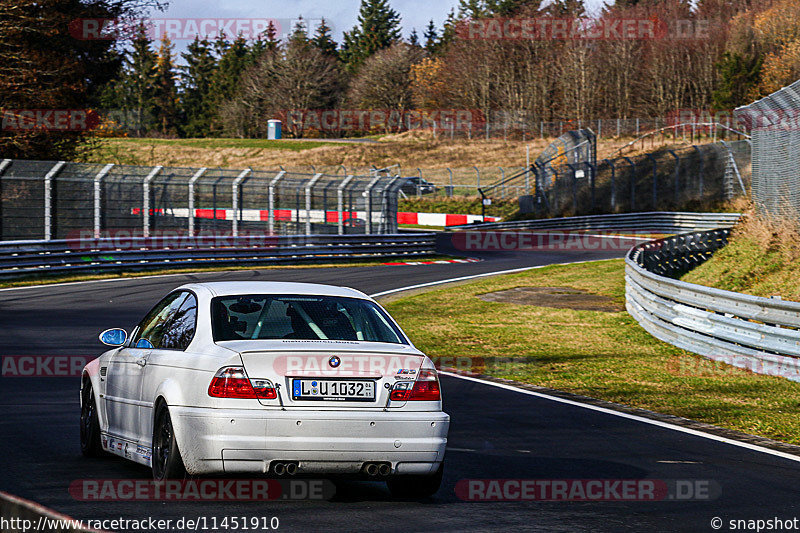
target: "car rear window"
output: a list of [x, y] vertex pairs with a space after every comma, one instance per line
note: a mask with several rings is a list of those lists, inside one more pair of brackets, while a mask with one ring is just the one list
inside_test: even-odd
[[367, 300], [340, 297], [295, 295], [238, 295], [213, 298], [211, 304], [212, 329], [214, 341], [269, 339], [334, 340], [364, 341], [400, 344], [408, 343], [393, 322], [380, 307]]

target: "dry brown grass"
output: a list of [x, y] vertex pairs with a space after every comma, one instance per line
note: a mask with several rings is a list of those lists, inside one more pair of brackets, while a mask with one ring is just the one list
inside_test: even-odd
[[[275, 169], [279, 164], [287, 168], [308, 170], [311, 164], [319, 171], [335, 172], [340, 165], [345, 165], [349, 172], [365, 172], [374, 165], [379, 168], [399, 164], [405, 175], [415, 175], [417, 167], [423, 169], [425, 178], [441, 182], [449, 177], [446, 167], [454, 169], [454, 184], [475, 184], [474, 164], [479, 167], [487, 183], [499, 178], [499, 168], [524, 167], [526, 159], [526, 146], [530, 146], [532, 160], [554, 139], [511, 140], [493, 139], [489, 140], [435, 139], [430, 133], [414, 131], [358, 142], [273, 141], [245, 139], [105, 139], [97, 141], [98, 148], [87, 156], [87, 162], [198, 167], [199, 166], [236, 168]], [[626, 143], [629, 139], [601, 139], [598, 143], [598, 159], [606, 157]]]
[[751, 205], [741, 203], [742, 211], [748, 214], [745, 220], [735, 228], [728, 245], [719, 251], [707, 262], [685, 275], [682, 279], [689, 282], [765, 297], [778, 295], [787, 300], [800, 301], [800, 227], [798, 215], [793, 213], [781, 218], [757, 215]]

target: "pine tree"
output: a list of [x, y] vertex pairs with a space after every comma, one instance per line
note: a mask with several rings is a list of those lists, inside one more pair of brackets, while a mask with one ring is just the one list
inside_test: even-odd
[[716, 66], [719, 73], [719, 85], [712, 95], [712, 104], [715, 109], [728, 110], [749, 103], [751, 91], [757, 86], [760, 79], [763, 58], [756, 56], [748, 57], [738, 53], [725, 52]]
[[468, 18], [471, 19], [477, 19], [486, 16], [488, 13], [484, 0], [460, 0], [459, 4], [458, 13], [460, 19]]
[[362, 0], [358, 18], [359, 24], [349, 32], [345, 32], [342, 53], [342, 58], [351, 72], [355, 71], [363, 62], [367, 58], [379, 50], [385, 49], [401, 39], [400, 24], [400, 15], [390, 7], [387, 0]]
[[411, 33], [409, 37], [409, 44], [412, 46], [419, 48], [421, 47], [420, 44], [419, 37], [416, 28], [413, 28]]
[[212, 52], [212, 43], [205, 38], [201, 40], [197, 36], [194, 41], [188, 45], [187, 50], [182, 56], [187, 65], [182, 68], [182, 106], [185, 123], [184, 134], [190, 137], [200, 137], [208, 135], [212, 117], [212, 111], [209, 100], [211, 85], [211, 79], [218, 63]]
[[323, 18], [320, 24], [317, 28], [312, 41], [313, 46], [328, 57], [338, 57], [337, 50], [337, 45], [332, 36], [332, 32], [325, 19]]
[[425, 44], [424, 46], [426, 50], [430, 53], [434, 53], [438, 46], [438, 38], [439, 38], [436, 26], [433, 19], [431, 19], [424, 33]]
[[241, 75], [249, 64], [250, 59], [248, 43], [241, 34], [231, 43], [220, 36], [215, 43], [215, 47], [219, 52], [218, 66], [212, 77], [209, 100], [214, 118], [211, 130], [212, 134], [221, 130], [218, 114], [219, 107], [223, 102], [232, 99], [237, 91]]
[[173, 135], [177, 134], [178, 112], [178, 100], [176, 80], [177, 75], [173, 59], [173, 46], [168, 36], [163, 36], [159, 50], [155, 71], [154, 101], [156, 108], [156, 116], [159, 130], [162, 135]]
[[531, 12], [539, 11], [541, 4], [541, 0], [486, 0], [486, 8], [492, 15], [496, 16], [505, 17], [514, 15], [518, 13], [524, 8]]
[[122, 81], [127, 103], [125, 107], [134, 111], [139, 119], [139, 123], [135, 133], [140, 136], [146, 133], [144, 124], [148, 123], [154, 115], [155, 104], [156, 66], [158, 58], [152, 48], [152, 42], [147, 35], [147, 31], [144, 25], [140, 24], [137, 29], [132, 42], [132, 49], [126, 61], [126, 70]]
[[556, 0], [548, 5], [546, 9], [548, 13], [556, 17], [583, 17], [586, 13], [584, 0]]
[[270, 20], [267, 28], [265, 31], [265, 42], [268, 50], [273, 51], [277, 51], [280, 44], [280, 40], [277, 36], [277, 30], [272, 20]]

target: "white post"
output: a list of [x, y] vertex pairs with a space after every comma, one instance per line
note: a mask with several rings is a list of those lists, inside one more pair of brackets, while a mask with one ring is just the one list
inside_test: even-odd
[[526, 145], [526, 162], [525, 181], [526, 195], [530, 194], [530, 185], [529, 181], [530, 167], [530, 145]]
[[[2, 240], [3, 221], [2, 202], [2, 182], [0, 182], [0, 240]], [[7, 168], [13, 161], [10, 159], [5, 159], [0, 162], [0, 178]]]
[[322, 173], [316, 173], [312, 178], [306, 186], [305, 191], [305, 207], [306, 213], [305, 232], [306, 236], [311, 234], [311, 206], [312, 202], [311, 193], [313, 187], [323, 175]]
[[381, 179], [380, 176], [376, 176], [368, 185], [365, 190], [364, 195], [367, 201], [366, 204], [366, 223], [365, 234], [370, 235], [372, 232], [372, 199], [371, 192], [377, 182]]
[[274, 225], [275, 219], [274, 214], [275, 206], [274, 195], [274, 191], [275, 187], [278, 182], [287, 172], [282, 170], [272, 179], [268, 187], [268, 226], [270, 236], [274, 233]]
[[188, 228], [190, 237], [195, 237], [195, 203], [194, 186], [196, 181], [207, 171], [207, 167], [202, 167], [189, 179], [188, 216]]
[[150, 183], [160, 172], [164, 168], [161, 166], [155, 166], [145, 178], [143, 182], [143, 237], [150, 237]]
[[51, 240], [52, 236], [52, 178], [56, 176], [67, 162], [61, 161], [56, 163], [45, 176], [44, 181], [44, 237], [47, 241]]
[[114, 166], [114, 164], [108, 164], [94, 177], [94, 238], [96, 239], [100, 238], [101, 226], [101, 183], [103, 179], [110, 171]]
[[233, 213], [232, 228], [232, 236], [237, 237], [238, 235], [238, 222], [239, 200], [238, 187], [242, 180], [253, 171], [249, 168], [242, 171], [234, 180], [232, 186], [232, 209]]
[[346, 186], [354, 179], [355, 175], [348, 175], [337, 188], [337, 202], [338, 234], [340, 235], [344, 234], [343, 219], [343, 192]]

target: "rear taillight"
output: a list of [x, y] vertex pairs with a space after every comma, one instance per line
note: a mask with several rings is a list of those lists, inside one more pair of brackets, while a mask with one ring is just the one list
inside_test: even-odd
[[209, 396], [221, 398], [258, 399], [277, 399], [277, 392], [274, 386], [269, 380], [248, 378], [242, 367], [227, 367], [219, 370], [215, 375], [209, 387], [208, 392]]
[[419, 372], [417, 380], [413, 382], [400, 382], [395, 385], [390, 394], [391, 401], [439, 401], [441, 398], [440, 387], [436, 371], [432, 369], [424, 369]]

